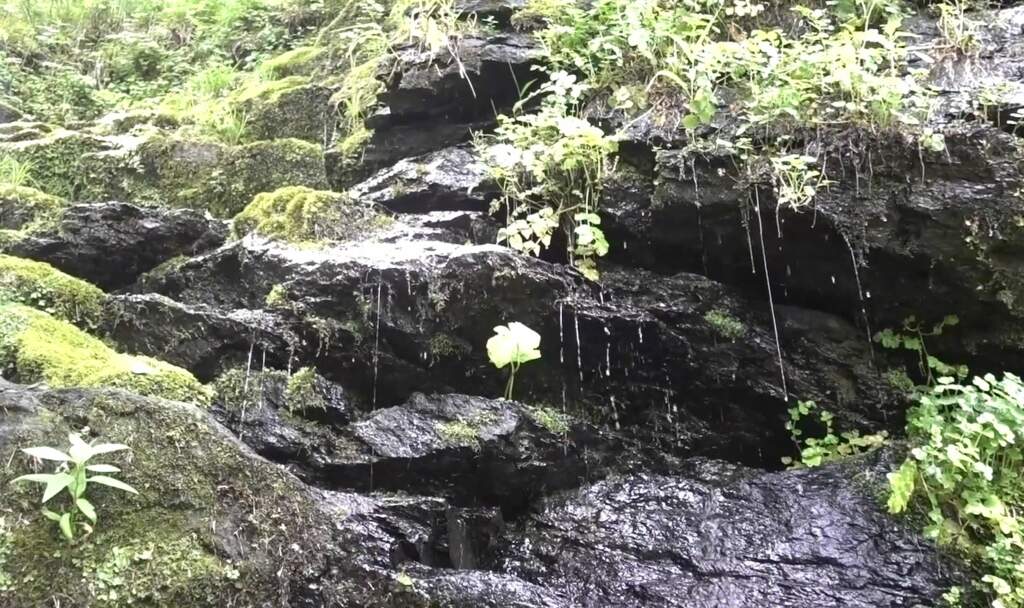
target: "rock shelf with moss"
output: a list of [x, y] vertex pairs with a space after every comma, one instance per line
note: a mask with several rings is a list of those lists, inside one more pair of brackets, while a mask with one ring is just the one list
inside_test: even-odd
[[130, 456], [111, 459], [124, 470], [119, 476], [139, 490], [139, 497], [131, 497], [101, 488], [88, 490], [101, 519], [95, 533], [69, 546], [39, 513], [37, 488], [7, 483], [33, 466], [27, 457], [16, 456], [0, 467], [0, 513], [0, 605], [24, 607], [50, 605], [50, 598], [59, 595], [62, 605], [111, 608], [130, 606], [265, 606], [267, 598], [287, 596], [291, 577], [302, 581], [304, 569], [317, 560], [305, 551], [326, 540], [323, 530], [313, 529], [325, 517], [294, 478], [270, 464], [255, 458], [195, 406], [146, 398], [115, 390], [71, 390], [40, 392], [6, 388], [0, 394], [0, 444], [5, 454], [30, 445], [62, 445], [68, 432], [87, 426], [94, 439], [131, 444]]
[[47, 312], [58, 318], [82, 327], [95, 327], [99, 322], [105, 297], [104, 292], [91, 284], [66, 274], [45, 263], [0, 254], [0, 302], [12, 302], [24, 304]]
[[344, 194], [298, 186], [292, 186], [257, 195], [247, 207], [234, 218], [233, 234], [239, 238], [251, 233], [292, 243], [329, 240], [340, 241], [363, 235], [386, 223], [386, 216], [377, 213], [370, 207], [353, 200]]
[[54, 388], [77, 387], [106, 387], [127, 389], [142, 395], [203, 404], [210, 400], [210, 392], [187, 371], [152, 358], [118, 353], [99, 340], [67, 322], [20, 304], [0, 304], [0, 366], [11, 379], [25, 383], [43, 382]]

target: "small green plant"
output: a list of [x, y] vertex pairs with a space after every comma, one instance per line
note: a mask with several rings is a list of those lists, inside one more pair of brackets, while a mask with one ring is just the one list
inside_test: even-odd
[[[107, 464], [89, 464], [90, 460], [97, 456], [130, 449], [125, 444], [87, 444], [77, 432], [68, 435], [70, 447], [66, 453], [51, 447], [31, 447], [22, 450], [26, 455], [42, 460], [58, 462], [56, 472], [49, 474], [40, 473], [24, 475], [14, 479], [11, 483], [28, 482], [45, 484], [41, 502], [45, 504], [66, 489], [70, 503], [58, 512], [44, 507], [41, 512], [48, 519], [55, 522], [66, 539], [74, 540], [76, 528], [80, 528], [90, 535], [97, 520], [97, 510], [86, 497], [86, 491], [90, 483], [102, 485], [134, 494], [139, 494], [133, 487], [107, 474], [120, 473], [119, 467]], [[88, 473], [99, 473], [89, 477]]]
[[960, 322], [956, 315], [949, 315], [928, 329], [913, 315], [905, 319], [900, 330], [886, 329], [875, 334], [873, 339], [884, 348], [891, 349], [900, 349], [917, 353], [919, 360], [919, 370], [925, 380], [925, 385], [930, 386], [935, 384], [936, 375], [941, 376], [954, 376], [958, 378], [965, 378], [969, 373], [967, 367], [963, 365], [950, 365], [929, 354], [926, 345], [926, 338], [940, 336], [946, 328], [955, 326]]
[[29, 161], [22, 161], [12, 156], [6, 155], [0, 155], [0, 183], [16, 187], [29, 185], [31, 181], [32, 163]]
[[[861, 435], [859, 431], [853, 430], [836, 434], [834, 428], [834, 417], [828, 410], [819, 410], [814, 401], [798, 401], [796, 405], [788, 410], [789, 416], [786, 427], [800, 451], [800, 460], [795, 460], [790, 457], [783, 457], [782, 463], [794, 468], [813, 467], [877, 449], [886, 442], [888, 435], [885, 431], [875, 434]], [[803, 439], [804, 431], [799, 428], [802, 422], [811, 415], [817, 417], [817, 423], [824, 427], [824, 434], [821, 438], [808, 437]]]
[[704, 316], [704, 320], [710, 325], [714, 331], [722, 337], [732, 341], [742, 337], [746, 333], [747, 329], [741, 321], [726, 311], [717, 309], [708, 311]]
[[1024, 604], [1024, 481], [1021, 475], [1024, 458], [1024, 385], [1019, 377], [1006, 372], [1001, 380], [991, 374], [974, 378], [971, 384], [961, 385], [949, 377], [939, 378], [935, 386], [919, 395], [917, 405], [908, 412], [907, 435], [910, 449], [909, 455], [899, 468], [888, 476], [890, 488], [888, 507], [892, 513], [904, 513], [915, 501], [926, 510], [926, 535], [966, 556], [984, 574], [966, 589], [954, 589], [946, 596], [957, 601], [963, 595], [995, 608], [1021, 608]]
[[477, 143], [504, 196], [492, 206], [492, 213], [504, 208], [507, 213], [507, 226], [499, 231], [498, 240], [517, 250], [534, 255], [550, 245], [554, 232], [561, 227], [567, 236], [568, 253], [574, 264], [586, 277], [595, 280], [599, 278], [595, 260], [607, 254], [609, 245], [600, 227], [601, 219], [597, 212], [601, 186], [612, 155], [617, 149], [616, 138], [605, 134], [601, 129], [578, 116], [578, 108], [588, 87], [576, 81], [576, 76], [556, 71], [545, 85], [521, 101], [519, 108], [532, 99], [541, 98], [540, 108], [533, 112], [499, 117], [499, 126], [494, 135], [481, 138]]
[[512, 399], [515, 376], [520, 366], [524, 363], [542, 358], [539, 348], [541, 339], [539, 334], [522, 323], [513, 322], [505, 326], [498, 326], [494, 328], [495, 334], [487, 342], [488, 355], [493, 365], [499, 369], [509, 367], [509, 377], [504, 395], [507, 400]]

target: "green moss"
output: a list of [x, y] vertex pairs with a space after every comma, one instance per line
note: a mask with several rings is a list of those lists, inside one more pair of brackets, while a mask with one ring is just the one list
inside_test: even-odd
[[326, 402], [317, 389], [317, 377], [315, 369], [311, 367], [304, 367], [292, 374], [288, 381], [285, 394], [287, 408], [290, 412], [315, 409], [326, 410]]
[[106, 149], [108, 145], [98, 138], [92, 136], [65, 130], [60, 130], [41, 139], [15, 142], [0, 143], [0, 153], [4, 153], [28, 165], [31, 183], [39, 189], [49, 194], [70, 199], [76, 199], [82, 191], [87, 178], [82, 161], [84, 155]]
[[307, 84], [303, 77], [291, 77], [270, 83], [263, 83], [262, 87], [244, 91], [232, 104], [235, 112], [245, 116], [245, 138], [252, 140], [263, 140], [291, 137], [319, 144], [324, 140], [326, 123], [328, 119], [328, 104], [331, 93], [329, 89], [316, 84]]
[[428, 347], [431, 354], [435, 356], [453, 356], [465, 354], [471, 350], [469, 346], [459, 339], [446, 334], [435, 334], [430, 339]]
[[238, 368], [233, 368], [224, 372], [214, 380], [211, 386], [214, 393], [216, 402], [230, 409], [239, 410], [258, 404], [266, 400], [271, 388], [277, 386], [285, 386], [288, 379], [287, 373], [279, 370], [249, 370]]
[[718, 335], [726, 339], [735, 340], [742, 337], [747, 331], [743, 323], [726, 311], [722, 310], [711, 310], [704, 315], [704, 319]]
[[[22, 484], [9, 486], [9, 480], [29, 470], [30, 461], [19, 456], [0, 464], [0, 513], [7, 517], [6, 552], [5, 574], [12, 582], [10, 593], [0, 596], [2, 606], [50, 606], [52, 597], [60, 597], [62, 605], [103, 607], [152, 606], [207, 608], [230, 605], [254, 606], [276, 595], [282, 581], [296, 576], [312, 559], [295, 545], [296, 539], [321, 534], [314, 529], [323, 516], [286, 473], [243, 452], [228, 435], [211, 424], [202, 411], [188, 404], [148, 400], [114, 390], [83, 393], [47, 393], [41, 401], [46, 411], [35, 424], [13, 429], [7, 438], [10, 446], [61, 445], [68, 432], [86, 427], [99, 440], [128, 443], [132, 448], [130, 456], [115, 455], [110, 460], [124, 470], [119, 476], [141, 492], [135, 497], [97, 486], [88, 488], [88, 497], [99, 513], [97, 531], [71, 545], [64, 541], [51, 523], [38, 514], [38, 488]], [[237, 567], [226, 558], [227, 554], [242, 555], [243, 561]]]
[[102, 342], [68, 323], [20, 304], [0, 304], [0, 368], [10, 369], [15, 380], [25, 383], [44, 382], [53, 388], [70, 387], [104, 387], [121, 388], [143, 395], [203, 404], [209, 401], [210, 391], [185, 370], [151, 358], [117, 353]]
[[234, 101], [238, 103], [243, 103], [250, 100], [261, 99], [267, 101], [272, 101], [279, 97], [284, 93], [294, 88], [303, 86], [309, 83], [308, 78], [301, 76], [292, 76], [270, 81], [256, 81], [243, 88], [234, 95]]
[[884, 375], [888, 383], [894, 388], [904, 393], [911, 393], [914, 389], [916, 385], [903, 368], [894, 368], [886, 371]]
[[282, 78], [297, 75], [307, 75], [315, 66], [316, 60], [323, 56], [326, 49], [319, 46], [302, 46], [290, 50], [265, 61], [259, 66], [258, 70], [275, 78]]
[[288, 308], [290, 304], [287, 288], [281, 284], [275, 284], [268, 293], [265, 299], [266, 306], [271, 309], [277, 309]]
[[10, 557], [12, 539], [9, 527], [5, 516], [0, 516], [0, 594], [13, 590], [13, 580], [6, 569], [7, 563]]
[[17, 230], [42, 218], [51, 217], [59, 213], [67, 204], [65, 200], [55, 196], [49, 195], [37, 189], [25, 186], [17, 186], [9, 184], [0, 184], [0, 228]]
[[18, 302], [47, 312], [58, 318], [82, 327], [97, 327], [106, 295], [101, 290], [86, 282], [68, 275], [45, 263], [0, 254], [0, 302]]
[[92, 154], [87, 158], [91, 198], [117, 198], [142, 203], [207, 210], [217, 217], [230, 217], [236, 214], [257, 194], [292, 185], [327, 188], [322, 152], [318, 145], [296, 139], [281, 139], [257, 142], [241, 146], [230, 146], [219, 143], [166, 137], [154, 137], [139, 144], [133, 149], [117, 153]]
[[451, 421], [453, 422], [442, 423], [437, 426], [437, 431], [444, 441], [455, 446], [459, 446], [479, 448], [479, 429], [475, 426], [462, 421]]
[[266, 237], [295, 243], [308, 241], [341, 240], [363, 235], [374, 228], [377, 214], [369, 208], [358, 204], [344, 194], [301, 187], [286, 187], [273, 192], [258, 194], [245, 209], [234, 218], [233, 233], [237, 238], [253, 233]]
[[495, 416], [489, 412], [479, 412], [466, 418], [436, 424], [436, 431], [443, 441], [454, 447], [470, 447], [474, 449], [480, 449], [480, 431], [482, 427], [495, 422]]
[[566, 415], [554, 409], [545, 407], [529, 407], [528, 411], [532, 419], [538, 424], [554, 434], [560, 435], [567, 433], [570, 427], [570, 418]]

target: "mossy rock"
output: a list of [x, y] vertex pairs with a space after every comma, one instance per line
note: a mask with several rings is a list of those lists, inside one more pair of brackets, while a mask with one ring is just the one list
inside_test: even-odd
[[45, 217], [51, 217], [67, 206], [67, 202], [62, 198], [50, 195], [31, 187], [6, 184], [0, 184], [0, 229], [18, 230], [33, 222]]
[[237, 109], [246, 119], [246, 138], [254, 140], [275, 139], [285, 137], [292, 137], [316, 143], [324, 141], [331, 90], [309, 82], [301, 76], [293, 76], [243, 90], [233, 103]]
[[80, 195], [87, 181], [87, 173], [84, 169], [83, 158], [87, 154], [109, 149], [111, 145], [100, 138], [89, 135], [61, 129], [39, 139], [0, 143], [0, 154], [6, 154], [21, 162], [29, 165], [29, 175], [34, 186], [48, 194], [74, 200]]
[[12, 302], [24, 304], [47, 312], [58, 318], [82, 327], [92, 328], [97, 326], [102, 315], [105, 293], [91, 284], [66, 274], [45, 263], [0, 254], [0, 302]]
[[[10, 388], [0, 392], [0, 450], [13, 456], [0, 466], [0, 514], [0, 594], [0, 606], [49, 606], [53, 597], [68, 607], [187, 606], [191, 608], [288, 605], [315, 573], [326, 571], [325, 557], [312, 547], [333, 545], [329, 527], [322, 524], [342, 517], [342, 512], [326, 512], [295, 479], [283, 470], [254, 456], [201, 410], [189, 404], [149, 399], [116, 390], [66, 390], [41, 392]], [[42, 445], [64, 448], [68, 432], [78, 432], [87, 427], [88, 439], [129, 444], [131, 452], [101, 458], [124, 469], [116, 476], [140, 491], [137, 496], [90, 484], [86, 494], [100, 516], [94, 533], [68, 544], [54, 525], [39, 514], [39, 485], [8, 483], [12, 478], [34, 470], [31, 460], [17, 452], [19, 448]], [[62, 494], [47, 504], [52, 509], [65, 508], [67, 498]]]
[[153, 136], [129, 149], [88, 155], [86, 169], [94, 188], [90, 193], [92, 198], [116, 198], [142, 204], [153, 204], [206, 210], [219, 217], [230, 217], [240, 211], [256, 194], [291, 185], [326, 188], [326, 179], [321, 148], [312, 143], [296, 139], [280, 139], [239, 146], [230, 146], [214, 142], [159, 136]]
[[259, 67], [259, 71], [273, 78], [279, 79], [299, 75], [307, 76], [313, 73], [325, 55], [326, 48], [318, 46], [302, 46], [290, 50], [264, 61]]
[[67, 322], [20, 304], [0, 303], [0, 366], [11, 378], [24, 383], [44, 382], [53, 388], [76, 387], [104, 387], [121, 388], [143, 395], [202, 404], [210, 402], [210, 391], [184, 369], [151, 358], [118, 353], [96, 338]]
[[292, 186], [257, 195], [249, 205], [234, 218], [233, 235], [238, 238], [253, 233], [269, 238], [296, 243], [327, 240], [342, 241], [366, 234], [388, 224], [389, 218], [341, 193], [318, 190], [299, 186]]

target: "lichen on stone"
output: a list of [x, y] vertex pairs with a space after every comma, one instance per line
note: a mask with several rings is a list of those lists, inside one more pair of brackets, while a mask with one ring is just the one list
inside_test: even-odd
[[210, 400], [210, 391], [186, 370], [152, 358], [118, 353], [96, 338], [67, 322], [20, 304], [0, 304], [0, 369], [6, 370], [10, 378], [21, 383], [43, 382], [54, 388], [77, 387], [101, 387], [122, 388], [142, 395], [205, 404]]
[[12, 302], [24, 304], [49, 313], [58, 318], [89, 329], [98, 325], [106, 296], [103, 291], [91, 284], [66, 274], [46, 263], [0, 254], [0, 302]]
[[343, 194], [297, 186], [292, 186], [257, 195], [247, 207], [234, 218], [233, 233], [237, 239], [251, 233], [270, 238], [294, 243], [329, 240], [339, 241], [365, 234], [379, 224], [378, 215], [372, 208], [362, 205]]

